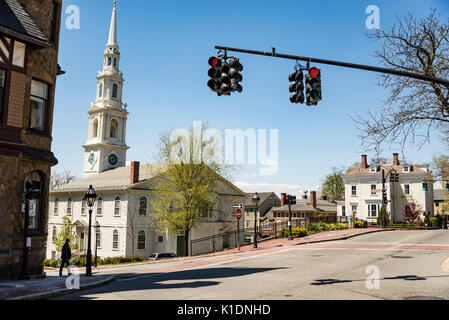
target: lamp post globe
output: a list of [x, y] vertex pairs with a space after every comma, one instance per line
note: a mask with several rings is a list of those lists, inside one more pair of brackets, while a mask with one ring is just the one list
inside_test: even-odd
[[257, 192], [253, 195], [252, 200], [254, 205], [256, 206], [254, 216], [254, 248], [255, 248], [259, 247], [257, 245], [258, 240], [257, 239], [257, 217], [258, 209], [260, 198]]
[[88, 245], [88, 249], [86, 259], [86, 277], [91, 277], [92, 275], [92, 259], [91, 244], [92, 214], [92, 207], [94, 206], [97, 196], [93, 187], [91, 184], [88, 190], [87, 190], [85, 195], [84, 197], [89, 208], [89, 214]]

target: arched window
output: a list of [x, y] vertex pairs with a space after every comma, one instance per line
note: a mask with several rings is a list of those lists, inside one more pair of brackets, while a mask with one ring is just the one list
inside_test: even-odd
[[52, 232], [52, 242], [55, 243], [55, 241], [57, 234], [57, 230], [56, 226], [54, 226]]
[[101, 232], [99, 228], [96, 228], [96, 246], [97, 248], [101, 248]]
[[67, 215], [71, 215], [72, 213], [72, 199], [70, 198], [68, 198], [67, 203], [67, 209], [66, 211]]
[[102, 197], [98, 197], [97, 202], [97, 216], [102, 216], [102, 207], [103, 201]]
[[141, 197], [139, 200], [139, 215], [146, 215], [147, 213], [147, 201], [146, 197]]
[[115, 82], [113, 85], [112, 96], [112, 98], [117, 99], [118, 95], [118, 86]]
[[119, 216], [120, 214], [120, 198], [118, 195], [115, 199], [114, 204], [114, 214], [115, 216]]
[[141, 230], [143, 231], [139, 231], [138, 236], [138, 250], [144, 250], [146, 245], [146, 238], [145, 231]]
[[114, 58], [114, 61], [113, 66], [116, 67], [117, 65], [117, 58]]
[[57, 215], [58, 213], [58, 205], [59, 201], [57, 197], [54, 201], [54, 214]]
[[113, 249], [118, 250], [119, 246], [119, 234], [117, 230], [114, 230], [113, 233]]
[[98, 96], [101, 98], [103, 95], [103, 83], [100, 83], [99, 88], [99, 92]]
[[92, 127], [93, 134], [93, 138], [96, 138], [98, 135], [98, 119], [95, 119], [93, 123], [93, 129]]
[[112, 58], [110, 57], [108, 57], [108, 66], [110, 66], [112, 62]]
[[117, 120], [113, 119], [112, 118], [110, 125], [110, 137], [113, 138], [117, 139], [118, 131], [118, 124]]

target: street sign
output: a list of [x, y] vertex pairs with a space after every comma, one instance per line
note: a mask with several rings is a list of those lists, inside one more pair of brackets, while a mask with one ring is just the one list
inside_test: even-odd
[[237, 220], [240, 220], [242, 217], [242, 211], [241, 209], [237, 209], [235, 212], [235, 216]]
[[232, 208], [235, 209], [243, 209], [243, 204], [239, 204], [235, 205], [232, 205]]

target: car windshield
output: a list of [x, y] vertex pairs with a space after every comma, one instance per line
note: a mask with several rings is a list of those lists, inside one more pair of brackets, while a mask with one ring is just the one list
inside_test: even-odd
[[157, 255], [156, 254], [152, 254], [151, 253], [150, 258], [156, 258]]

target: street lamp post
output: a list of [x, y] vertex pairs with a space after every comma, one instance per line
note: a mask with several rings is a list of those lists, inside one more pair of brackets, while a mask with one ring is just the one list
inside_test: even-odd
[[292, 233], [292, 219], [291, 204], [288, 204], [289, 210], [289, 235], [288, 240], [293, 240]]
[[92, 213], [92, 207], [94, 206], [97, 196], [93, 187], [91, 184], [89, 188], [86, 192], [85, 197], [87, 204], [89, 207], [89, 219], [88, 240], [88, 248], [86, 260], [86, 277], [91, 277], [92, 275], [92, 262], [91, 241], [91, 227], [92, 221], [91, 223]]
[[98, 255], [97, 257], [98, 243], [98, 234], [100, 227], [100, 223], [99, 225], [98, 220], [95, 224], [95, 242], [95, 254], [94, 265], [96, 269], [97, 267], [97, 261]]
[[255, 210], [255, 215], [254, 232], [254, 248], [255, 248], [259, 247], [257, 245], [257, 215], [259, 204], [260, 198], [257, 192], [256, 192], [253, 197], [252, 200], [256, 207]]

